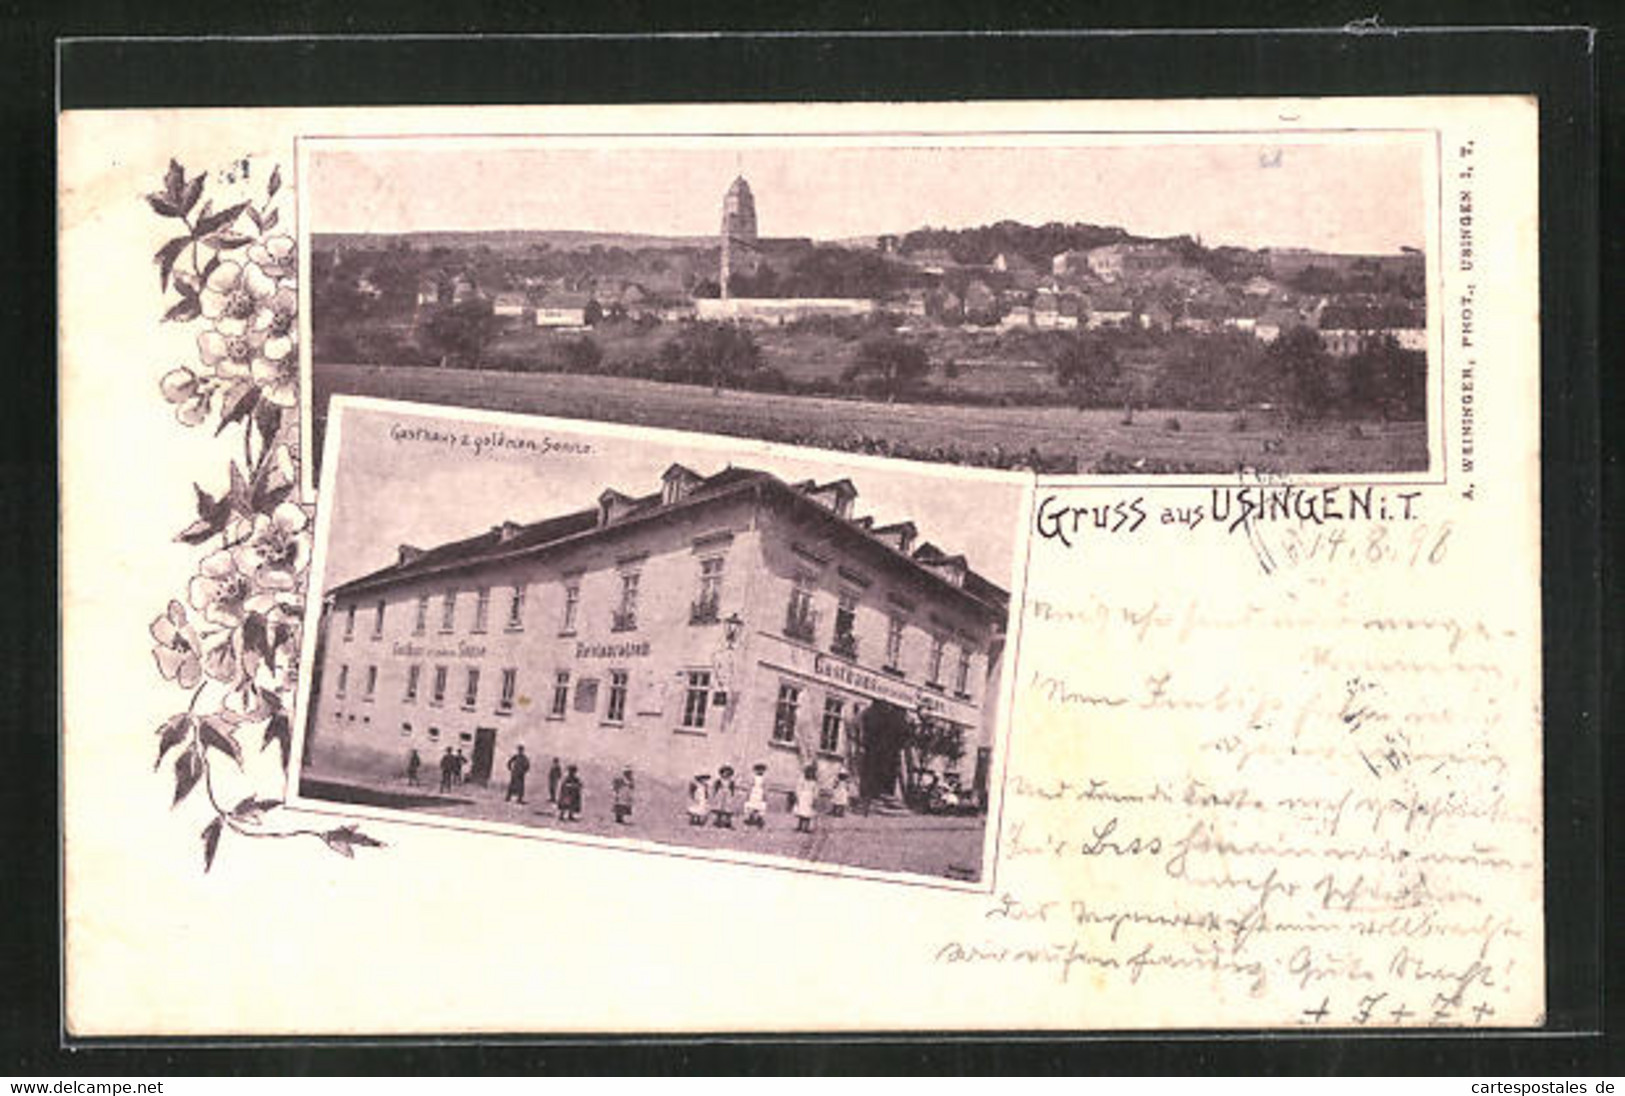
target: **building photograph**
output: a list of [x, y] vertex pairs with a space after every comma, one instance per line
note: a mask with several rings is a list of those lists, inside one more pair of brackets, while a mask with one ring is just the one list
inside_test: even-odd
[[491, 415], [474, 418], [421, 406], [342, 400], [323, 506], [301, 752], [300, 798], [404, 810], [454, 819], [973, 881], [986, 871], [989, 807], [996, 803], [1005, 656], [1028, 487], [1002, 474], [911, 470], [657, 432]]

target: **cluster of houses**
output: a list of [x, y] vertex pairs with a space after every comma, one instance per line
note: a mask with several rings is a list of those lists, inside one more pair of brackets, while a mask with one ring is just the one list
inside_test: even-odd
[[635, 281], [615, 278], [594, 279], [573, 285], [569, 280], [537, 281], [533, 285], [487, 293], [465, 271], [421, 278], [416, 299], [419, 316], [438, 307], [489, 298], [494, 316], [509, 323], [561, 331], [584, 331], [603, 318], [680, 322], [697, 317], [693, 299], [657, 294]]
[[[1352, 356], [1376, 336], [1391, 336], [1403, 348], [1421, 350], [1427, 345], [1425, 308], [1409, 299], [1361, 294], [1305, 295], [1258, 274], [1237, 285], [1227, 285], [1175, 263], [1174, 257], [1156, 245], [1116, 245], [1057, 254], [1047, 277], [1020, 256], [1001, 254], [984, 267], [989, 277], [970, 276], [959, 293], [947, 288], [913, 289], [888, 306], [912, 323], [967, 324], [1004, 331], [1132, 329], [1210, 334], [1237, 331], [1269, 344], [1295, 326], [1318, 330], [1329, 352]], [[942, 267], [944, 256], [931, 249], [909, 255], [924, 270]]]
[[521, 277], [488, 294], [466, 270], [442, 269], [420, 279], [416, 299], [418, 319], [436, 308], [487, 298], [496, 317], [508, 323], [561, 332], [581, 332], [606, 319], [677, 324], [697, 320], [776, 326], [810, 318], [892, 316], [904, 329], [958, 327], [987, 332], [1132, 329], [1203, 334], [1244, 333], [1268, 344], [1296, 325], [1316, 329], [1330, 353], [1351, 356], [1379, 336], [1391, 337], [1403, 348], [1421, 350], [1426, 347], [1426, 311], [1415, 299], [1393, 294], [1310, 293], [1285, 284], [1319, 259], [1391, 274], [1416, 267], [1416, 255], [1346, 257], [1290, 250], [1239, 253], [1249, 278], [1224, 281], [1187, 261], [1176, 241], [1130, 240], [1056, 252], [1045, 267], [1014, 251], [998, 253], [985, 263], [960, 262], [944, 248], [904, 248], [898, 236], [878, 236], [873, 245], [889, 262], [910, 270], [906, 288], [884, 298], [755, 296], [729, 293], [735, 276], [751, 276], [818, 247], [809, 239], [770, 239], [758, 236], [755, 203], [746, 180], [736, 179], [724, 198], [718, 257], [718, 296], [698, 296], [684, 279], [651, 280], [616, 276]]

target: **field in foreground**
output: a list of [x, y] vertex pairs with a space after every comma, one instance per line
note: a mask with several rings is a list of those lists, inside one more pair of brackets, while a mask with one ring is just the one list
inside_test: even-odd
[[1036, 453], [1047, 471], [1147, 471], [1228, 472], [1242, 466], [1282, 474], [1422, 471], [1428, 467], [1426, 424], [1333, 421], [1286, 430], [1264, 421], [1248, 421], [1240, 430], [1233, 412], [1136, 410], [1132, 424], [1123, 424], [1121, 409], [1080, 410], [1058, 407], [978, 407], [876, 402], [710, 389], [623, 377], [316, 363], [313, 367], [314, 438], [319, 455], [329, 397], [337, 393], [687, 430], [929, 461], [1010, 467]]

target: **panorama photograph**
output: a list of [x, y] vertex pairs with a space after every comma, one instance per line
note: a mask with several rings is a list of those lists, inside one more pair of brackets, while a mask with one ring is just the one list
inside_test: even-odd
[[302, 239], [309, 282], [308, 391], [313, 449], [319, 460], [329, 398], [340, 393], [681, 429], [891, 458], [1053, 474], [1416, 473], [1430, 468], [1426, 201], [1431, 145], [1419, 135], [1293, 135], [1078, 146], [833, 147], [825, 143], [556, 147], [543, 142], [312, 140], [301, 143]]

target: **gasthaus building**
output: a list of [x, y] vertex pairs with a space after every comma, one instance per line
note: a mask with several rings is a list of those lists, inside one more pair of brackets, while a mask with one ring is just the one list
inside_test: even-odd
[[[917, 541], [910, 522], [879, 527], [853, 515], [857, 492], [849, 480], [788, 484], [767, 472], [733, 467], [707, 477], [675, 464], [662, 475], [659, 492], [637, 498], [606, 489], [595, 507], [529, 524], [502, 523], [476, 536], [425, 550], [402, 544], [396, 564], [336, 586], [327, 596], [305, 757], [318, 771], [397, 781], [412, 748], [423, 758], [426, 778], [448, 746], [464, 750], [471, 782], [489, 782], [521, 743], [540, 769], [553, 757], [675, 782], [726, 764], [742, 775], [764, 762], [772, 787], [788, 787], [811, 764], [826, 788], [843, 768], [861, 797], [894, 796], [920, 767], [955, 771], [985, 794], [998, 666], [1008, 614], [1008, 593], [968, 568], [964, 557]], [[959, 761], [921, 755], [918, 742], [957, 736], [965, 751]]]

